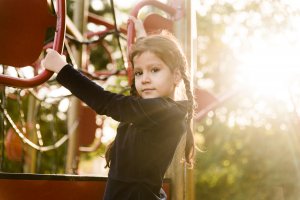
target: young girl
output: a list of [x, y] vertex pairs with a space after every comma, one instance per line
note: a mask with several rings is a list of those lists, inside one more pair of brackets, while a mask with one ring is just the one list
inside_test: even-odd
[[[166, 195], [162, 189], [162, 182], [166, 171], [172, 160], [175, 151], [182, 137], [186, 132], [185, 161], [192, 166], [192, 159], [194, 152], [194, 140], [190, 125], [193, 113], [193, 98], [187, 74], [187, 61], [179, 45], [172, 35], [163, 34], [153, 35], [138, 39], [131, 49], [130, 60], [133, 64], [134, 74], [131, 97], [109, 92], [85, 77], [66, 62], [65, 58], [53, 50], [47, 50], [48, 53], [42, 63], [44, 67], [57, 73], [57, 81], [88, 105], [99, 114], [109, 116], [120, 122], [115, 140], [109, 147], [106, 153], [107, 168], [110, 167], [104, 200], [147, 200], [166, 199]], [[184, 83], [187, 100], [176, 101], [175, 92], [182, 79]]]

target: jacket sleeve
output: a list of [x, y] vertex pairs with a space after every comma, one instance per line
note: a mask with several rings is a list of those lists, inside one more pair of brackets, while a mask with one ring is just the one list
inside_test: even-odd
[[100, 86], [86, 77], [69, 65], [67, 65], [57, 74], [57, 81], [65, 87], [71, 91], [71, 93], [77, 97], [84, 102], [99, 114], [109, 116], [118, 121], [123, 122], [128, 122], [132, 123], [145, 121], [155, 123], [162, 120], [161, 117], [169, 117], [166, 115], [174, 115], [178, 114], [180, 109], [176, 109], [177, 105], [173, 100], [162, 98], [144, 99], [136, 97], [130, 96], [125, 96], [120, 94], [116, 94], [105, 90]]

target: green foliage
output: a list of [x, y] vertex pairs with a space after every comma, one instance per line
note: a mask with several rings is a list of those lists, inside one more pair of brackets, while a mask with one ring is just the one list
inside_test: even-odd
[[[281, 104], [267, 104], [266, 107], [276, 111], [275, 116], [262, 115], [260, 119], [265, 122], [259, 126], [235, 124], [228, 126], [230, 116], [234, 113], [240, 113], [245, 114], [250, 108], [245, 107], [241, 109], [241, 103], [246, 96], [238, 96], [214, 112], [209, 113], [211, 117], [205, 118], [202, 122], [198, 124], [197, 133], [198, 137], [203, 137], [205, 142], [204, 148], [206, 152], [197, 154], [196, 165], [196, 199], [216, 200], [214, 199], [249, 200], [265, 200], [281, 198], [291, 200], [298, 199], [300, 186], [299, 182], [300, 178], [300, 172], [299, 168], [300, 160], [298, 155], [300, 154], [298, 130], [300, 125], [297, 121], [293, 120], [293, 114], [286, 111], [284, 107], [276, 106]], [[254, 107], [257, 102], [252, 101], [252, 111], [256, 112]], [[216, 114], [226, 108], [227, 111], [221, 115]], [[254, 125], [257, 119], [251, 118]]]
[[[196, 199], [215, 200], [269, 200], [277, 199], [294, 200], [300, 198], [300, 162], [299, 158], [300, 150], [299, 145], [300, 141], [299, 132], [300, 127], [298, 110], [299, 106], [299, 92], [292, 89], [291, 84], [299, 89], [299, 80], [290, 78], [288, 87], [284, 89], [290, 93], [284, 94], [279, 92], [279, 88], [272, 83], [270, 87], [260, 92], [261, 87], [255, 88], [244, 87], [243, 91], [229, 100], [223, 105], [209, 113], [207, 117], [197, 124], [196, 133], [197, 144], [205, 149], [204, 153], [197, 153], [195, 171]], [[261, 42], [279, 33], [284, 33], [295, 30], [295, 26], [291, 23], [295, 18], [299, 20], [299, 9], [284, 1], [271, 0], [257, 1], [253, 0], [247, 1], [228, 1], [202, 1], [197, 15], [198, 25], [198, 71], [199, 77], [196, 81], [199, 87], [205, 88], [216, 94], [223, 94], [241, 86], [246, 80], [237, 83], [235, 77], [238, 71], [240, 58], [245, 51], [255, 47], [254, 38], [259, 38]], [[295, 45], [291, 38], [285, 37], [284, 41], [276, 41], [286, 44]], [[272, 64], [264, 80], [268, 84], [268, 77], [273, 71]], [[260, 71], [250, 71], [254, 77], [259, 77]], [[278, 82], [284, 78], [281, 74], [274, 82]], [[283, 57], [290, 52], [281, 52], [279, 56]], [[213, 83], [206, 87], [205, 80]]]
[[[52, 145], [67, 133], [66, 128], [66, 121], [57, 117], [58, 109], [57, 104], [48, 104], [40, 101], [41, 105], [37, 103], [35, 119], [40, 128], [38, 130], [41, 134], [43, 146], [47, 146]], [[24, 93], [24, 90], [11, 90], [10, 92], [6, 93], [5, 104], [1, 105], [6, 109], [14, 124], [16, 124], [22, 133], [28, 136], [28, 126], [25, 131], [22, 127], [25, 128], [28, 120], [28, 110], [30, 102], [29, 100], [32, 96], [29, 94]], [[64, 173], [65, 158], [66, 150], [66, 143], [57, 149], [45, 152], [36, 151], [37, 158], [35, 163], [36, 167], [36, 173]], [[11, 125], [7, 120], [3, 118], [4, 125], [2, 134], [3, 134], [4, 139], [1, 143], [1, 148], [5, 149], [1, 154], [3, 161], [1, 171], [10, 172], [18, 172], [20, 173], [24, 171], [25, 160], [28, 159], [28, 150], [33, 148], [22, 142], [21, 147], [23, 150], [20, 161], [11, 160], [7, 155], [4, 145], [4, 140], [7, 140], [8, 132], [13, 130]], [[16, 151], [13, 142], [10, 147], [14, 153]], [[12, 134], [16, 134], [16, 138], [18, 138], [17, 134], [14, 130]], [[37, 132], [32, 133], [37, 135]], [[36, 144], [40, 143], [35, 142]]]
[[[299, 10], [293, 9], [292, 5], [285, 4], [283, 1], [271, 0], [257, 1], [253, 0], [245, 1], [228, 1], [205, 1], [201, 3], [202, 9], [198, 10], [205, 10], [197, 13], [197, 27], [198, 37], [197, 60], [198, 70], [203, 73], [202, 79], [212, 79], [214, 83], [214, 88], [209, 88], [215, 93], [221, 93], [236, 86], [236, 80], [232, 78], [236, 72], [240, 57], [240, 53], [246, 49], [250, 49], [254, 44], [251, 38], [256, 37], [260, 38], [264, 40], [275, 33], [283, 32], [288, 29], [293, 29], [289, 23], [292, 16], [299, 14]], [[277, 16], [281, 20], [276, 20]], [[288, 43], [288, 38], [285, 39]]]

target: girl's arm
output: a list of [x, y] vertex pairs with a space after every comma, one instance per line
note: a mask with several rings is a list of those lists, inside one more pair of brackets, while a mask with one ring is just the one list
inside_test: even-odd
[[71, 66], [66, 63], [66, 58], [54, 50], [50, 49], [47, 49], [47, 54], [42, 61], [42, 65], [47, 69], [58, 73], [57, 78], [58, 82], [68, 89], [76, 96], [88, 105], [99, 114], [106, 115], [111, 117], [118, 121], [123, 122], [136, 122], [146, 118], [150, 121], [154, 121], [151, 116], [156, 113], [155, 108], [160, 107], [162, 111], [163, 109], [162, 103], [159, 102], [163, 100], [146, 101], [139, 98], [132, 97], [116, 94], [106, 91], [101, 87], [80, 73]]
[[143, 38], [141, 37], [146, 37], [147, 35], [147, 34], [144, 28], [143, 23], [140, 19], [135, 18], [134, 16], [130, 16], [129, 19], [130, 20], [132, 20], [133, 21], [136, 34], [136, 39]]
[[58, 82], [68, 89], [76, 96], [88, 105], [99, 114], [106, 115], [111, 117], [118, 121], [123, 122], [145, 122], [153, 124], [165, 117], [169, 117], [175, 114], [179, 114], [175, 112], [186, 112], [179, 109], [170, 109], [178, 106], [173, 100], [160, 98], [148, 99], [143, 99], [136, 97], [130, 96], [126, 96], [105, 91], [102, 87], [93, 82], [69, 65], [67, 65], [61, 69], [57, 76]]

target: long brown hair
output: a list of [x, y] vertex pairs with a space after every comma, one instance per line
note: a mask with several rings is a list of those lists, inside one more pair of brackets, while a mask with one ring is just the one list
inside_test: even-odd
[[[188, 114], [186, 120], [187, 125], [187, 129], [185, 151], [185, 160], [188, 165], [193, 166], [193, 159], [195, 150], [194, 139], [192, 128], [192, 122], [194, 111], [194, 99], [190, 81], [189, 82], [189, 77], [187, 60], [179, 44], [174, 36], [168, 32], [164, 31], [162, 33], [150, 35], [146, 37], [138, 39], [132, 47], [130, 54], [129, 60], [134, 67], [133, 59], [143, 53], [148, 51], [153, 53], [165, 63], [169, 67], [172, 72], [176, 69], [179, 69], [182, 78], [185, 86], [185, 90], [188, 101]], [[115, 142], [112, 142], [108, 147], [105, 155], [106, 161], [106, 167], [110, 167], [111, 155], [111, 149]], [[133, 79], [131, 87], [131, 95], [136, 95], [136, 92], [134, 80]]]

